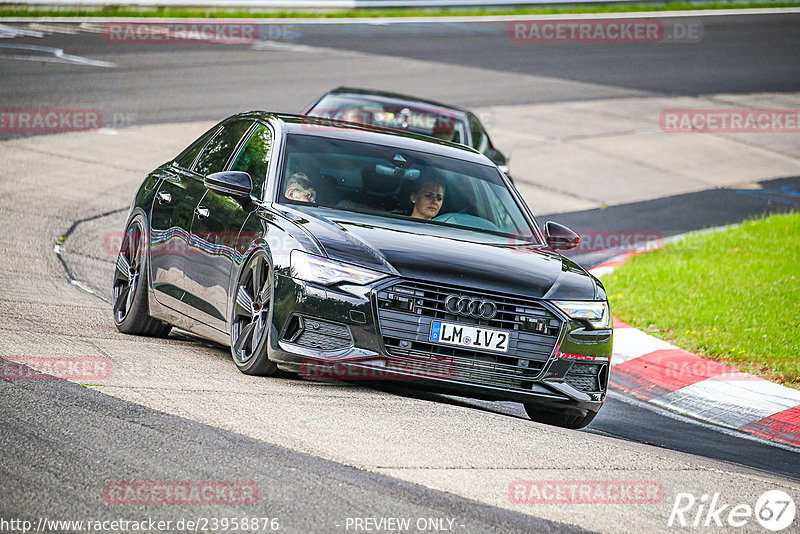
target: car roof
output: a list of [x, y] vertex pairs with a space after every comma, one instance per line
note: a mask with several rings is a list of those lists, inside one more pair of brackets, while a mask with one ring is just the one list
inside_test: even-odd
[[493, 167], [495, 166], [486, 156], [470, 147], [437, 139], [424, 135], [384, 128], [309, 116], [259, 111], [252, 111], [228, 117], [225, 122], [236, 119], [251, 119], [265, 122], [279, 121], [286, 133], [298, 135], [308, 135], [354, 141], [417, 151], [459, 159]]
[[373, 97], [372, 100], [399, 100], [411, 104], [423, 104], [461, 113], [467, 113], [468, 110], [447, 104], [431, 100], [390, 92], [356, 88], [344, 87], [339, 87], [328, 92], [325, 96], [332, 94], [341, 95], [347, 94], [368, 97]]

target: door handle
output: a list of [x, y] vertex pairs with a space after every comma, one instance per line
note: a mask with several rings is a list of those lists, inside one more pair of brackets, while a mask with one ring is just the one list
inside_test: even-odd
[[170, 203], [172, 199], [171, 194], [166, 192], [161, 192], [161, 191], [157, 193], [157, 200], [159, 204], [161, 204]]
[[202, 207], [199, 206], [195, 208], [195, 214], [200, 218], [206, 218], [208, 217], [210, 213], [209, 209]]

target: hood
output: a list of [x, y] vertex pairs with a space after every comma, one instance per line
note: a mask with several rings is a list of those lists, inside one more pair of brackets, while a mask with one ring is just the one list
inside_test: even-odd
[[528, 245], [515, 245], [510, 239], [474, 231], [401, 219], [395, 219], [323, 208], [297, 207], [304, 217], [298, 222], [316, 238], [331, 258], [412, 279], [424, 280], [479, 290], [484, 289], [539, 298], [575, 300], [594, 300], [597, 289], [593, 277], [575, 263], [557, 253]]

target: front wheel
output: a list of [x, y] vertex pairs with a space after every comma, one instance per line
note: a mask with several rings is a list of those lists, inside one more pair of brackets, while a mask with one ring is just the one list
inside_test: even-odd
[[585, 427], [590, 424], [595, 417], [597, 412], [587, 410], [586, 414], [577, 414], [573, 411], [548, 409], [540, 405], [533, 403], [528, 403], [523, 405], [527, 413], [531, 420], [541, 423], [571, 429], [580, 429]]
[[117, 259], [113, 287], [113, 310], [115, 325], [120, 332], [128, 334], [157, 337], [166, 337], [171, 329], [170, 325], [151, 317], [149, 313], [148, 296], [147, 258], [145, 243], [145, 235], [141, 220], [137, 218], [130, 222], [126, 230]]
[[274, 376], [279, 374], [277, 365], [268, 358], [267, 351], [272, 314], [272, 269], [266, 254], [262, 251], [258, 251], [249, 260], [239, 277], [234, 298], [231, 334], [231, 350], [233, 359], [239, 370], [246, 374], [266, 376]]

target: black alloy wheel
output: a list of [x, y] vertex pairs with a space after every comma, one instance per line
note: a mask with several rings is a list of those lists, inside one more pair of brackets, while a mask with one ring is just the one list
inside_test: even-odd
[[272, 268], [264, 251], [258, 251], [249, 260], [240, 274], [235, 295], [231, 335], [231, 348], [233, 360], [242, 372], [253, 375], [272, 376], [278, 374], [277, 365], [268, 359], [267, 350], [271, 325], [272, 301]]
[[136, 218], [130, 222], [126, 229], [117, 259], [113, 287], [113, 309], [115, 325], [119, 331], [127, 334], [160, 337], [166, 337], [171, 329], [171, 325], [150, 317], [147, 296], [148, 279], [147, 274], [147, 260], [145, 235], [140, 218]]

